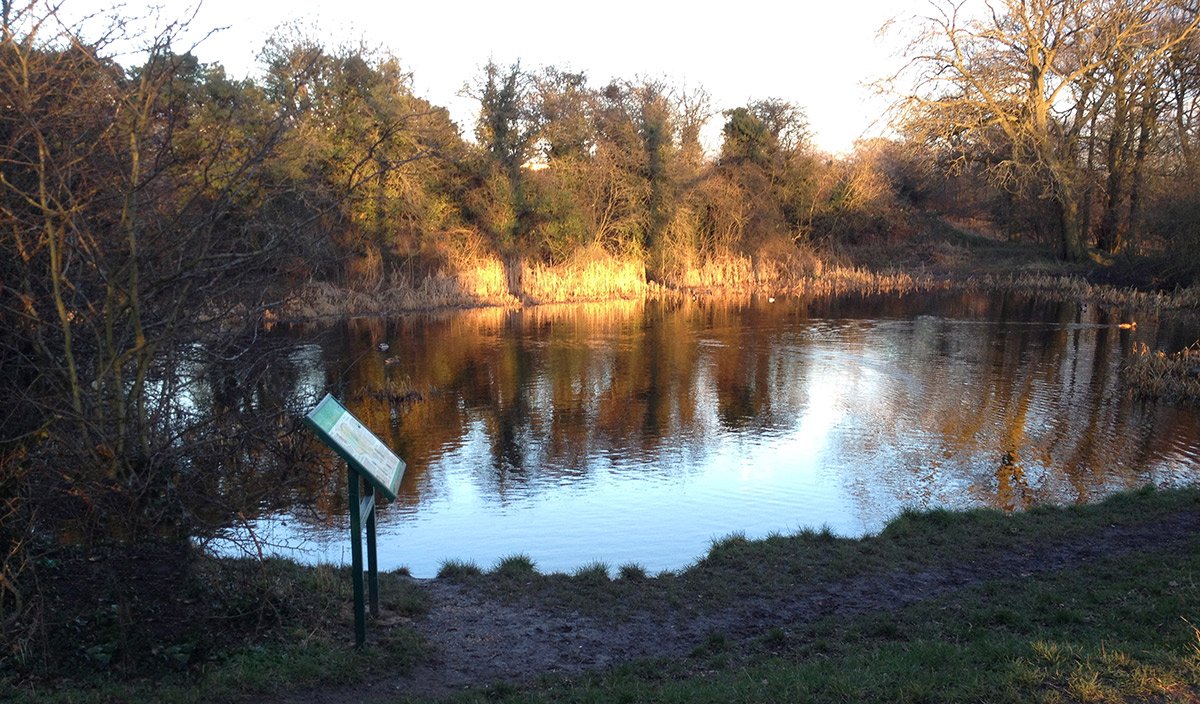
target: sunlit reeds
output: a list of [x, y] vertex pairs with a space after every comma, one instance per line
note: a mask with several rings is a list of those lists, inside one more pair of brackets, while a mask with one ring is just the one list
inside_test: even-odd
[[754, 286], [755, 280], [753, 263], [748, 256], [728, 254], [727, 255], [710, 257], [701, 262], [689, 265], [680, 265], [664, 274], [664, 281], [670, 289], [694, 290], [741, 289]]
[[794, 246], [785, 248], [777, 247], [753, 257], [738, 252], [710, 257], [695, 265], [677, 268], [666, 275], [662, 292], [666, 294], [677, 291], [708, 294], [751, 293], [809, 295], [831, 295], [845, 293], [893, 293], [900, 294], [950, 287], [948, 282], [929, 276], [896, 271], [875, 271], [846, 264], [840, 258], [805, 247]]
[[579, 251], [564, 263], [556, 265], [533, 264], [524, 266], [521, 278], [521, 295], [527, 301], [533, 303], [554, 303], [639, 298], [645, 296], [651, 287], [647, 282], [644, 266], [639, 260], [614, 256], [599, 247], [589, 247]]
[[297, 291], [278, 313], [279, 317], [290, 320], [361, 315], [375, 315], [442, 308], [491, 306], [508, 307], [520, 305], [520, 301], [510, 293], [507, 273], [503, 263], [496, 257], [476, 257], [417, 279], [404, 275], [392, 275], [388, 285], [366, 290], [319, 281], [310, 282]]
[[384, 283], [367, 287], [343, 287], [325, 282], [312, 282], [299, 289], [287, 304], [269, 314], [285, 321], [357, 315], [379, 315], [444, 308], [496, 307], [643, 299], [681, 295], [778, 295], [905, 294], [936, 290], [1018, 291], [1053, 300], [1071, 300], [1124, 308], [1131, 312], [1154, 312], [1170, 310], [1200, 310], [1200, 287], [1163, 291], [1145, 291], [1092, 284], [1079, 277], [1027, 272], [1013, 275], [947, 276], [893, 269], [877, 270], [847, 263], [843, 258], [803, 247], [776, 248], [755, 256], [732, 252], [691, 260], [677, 260], [656, 274], [658, 281], [648, 280], [645, 262], [636, 256], [617, 256], [597, 247], [585, 248], [558, 265], [501, 258], [470, 239], [444, 254], [444, 266], [421, 277], [393, 272]]
[[416, 282], [400, 279], [376, 291], [360, 291], [323, 282], [307, 283], [276, 315], [282, 319], [295, 320], [356, 315], [375, 315], [440, 308], [493, 306], [508, 307], [521, 305], [630, 300], [685, 294], [715, 295], [752, 293], [827, 295], [846, 293], [908, 293], [950, 286], [930, 277], [897, 272], [874, 272], [863, 267], [829, 266], [818, 260], [799, 273], [774, 260], [754, 262], [749, 257], [733, 256], [710, 260], [678, 272], [664, 283], [648, 282], [641, 261], [605, 255], [601, 257], [579, 258], [555, 266], [538, 264], [524, 266], [520, 277], [519, 298], [509, 292], [504, 264], [498, 259], [479, 259], [463, 272], [439, 272]]
[[1146, 398], [1159, 398], [1181, 403], [1200, 404], [1200, 340], [1186, 348], [1173, 354], [1152, 350], [1144, 343], [1135, 343], [1131, 356], [1127, 359], [1123, 370], [1129, 385], [1136, 396]]
[[946, 289], [952, 286], [950, 282], [925, 275], [894, 271], [878, 272], [860, 267], [836, 266], [825, 269], [820, 275], [798, 278], [789, 289], [791, 293], [814, 295], [831, 295], [849, 293], [872, 294], [902, 294], [939, 289]]

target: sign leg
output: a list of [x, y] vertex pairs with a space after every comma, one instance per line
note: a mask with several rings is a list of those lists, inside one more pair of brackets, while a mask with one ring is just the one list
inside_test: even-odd
[[352, 577], [355, 623], [355, 640], [357, 648], [365, 644], [365, 619], [362, 538], [362, 520], [359, 493], [360, 480], [357, 472], [347, 467], [348, 481], [352, 559]]
[[379, 586], [377, 562], [376, 537], [376, 508], [374, 499], [374, 487], [368, 484], [366, 488], [367, 495], [371, 497], [370, 506], [366, 516], [366, 534], [369, 601], [370, 614], [374, 617], [379, 617]]

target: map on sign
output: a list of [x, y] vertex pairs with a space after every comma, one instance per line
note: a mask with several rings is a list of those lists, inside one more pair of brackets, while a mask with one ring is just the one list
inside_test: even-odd
[[306, 416], [306, 421], [318, 434], [328, 444], [368, 481], [390, 499], [396, 499], [396, 492], [406, 466], [388, 447], [335, 399], [329, 394]]
[[353, 416], [347, 411], [330, 430], [330, 436], [355, 457], [365, 470], [384, 485], [390, 484], [399, 460], [382, 442]]

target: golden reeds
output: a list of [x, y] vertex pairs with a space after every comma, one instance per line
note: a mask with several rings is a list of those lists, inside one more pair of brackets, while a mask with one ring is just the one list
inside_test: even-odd
[[748, 257], [730, 254], [725, 256], [711, 257], [696, 265], [681, 267], [663, 277], [670, 288], [689, 290], [710, 289], [738, 290], [754, 286], [755, 280], [753, 263]]
[[758, 292], [815, 295], [828, 295], [844, 293], [905, 293], [950, 288], [949, 282], [931, 277], [892, 271], [878, 272], [862, 267], [850, 266], [802, 247], [791, 247], [786, 250], [776, 249], [755, 257], [733, 253], [708, 258], [698, 265], [678, 268], [666, 277], [666, 288], [704, 294]]
[[804, 247], [777, 248], [754, 257], [733, 252], [705, 257], [699, 261], [677, 261], [658, 275], [662, 281], [648, 281], [645, 262], [637, 256], [616, 256], [597, 246], [583, 249], [563, 263], [551, 265], [514, 259], [505, 260], [487, 250], [478, 237], [469, 233], [440, 254], [445, 266], [420, 278], [393, 273], [386, 283], [360, 290], [314, 281], [298, 290], [289, 302], [271, 314], [284, 321], [360, 315], [379, 315], [444, 308], [517, 307], [522, 305], [653, 298], [678, 294], [699, 295], [760, 293], [770, 295], [903, 294], [935, 290], [1021, 291], [1052, 300], [1069, 300], [1121, 307], [1140, 314], [1171, 310], [1200, 310], [1200, 286], [1161, 293], [1094, 285], [1078, 277], [1031, 273], [954, 278], [891, 270], [879, 271], [851, 265]]
[[1151, 351], [1146, 343], [1135, 343], [1131, 356], [1126, 361], [1123, 371], [1130, 387], [1136, 396], [1146, 398], [1159, 398], [1178, 403], [1200, 404], [1200, 340], [1175, 354], [1167, 354], [1161, 351]]
[[639, 298], [646, 295], [650, 288], [646, 278], [644, 265], [638, 260], [614, 256], [597, 245], [579, 250], [564, 263], [556, 265], [533, 264], [524, 266], [521, 281], [521, 295], [528, 303], [557, 303]]

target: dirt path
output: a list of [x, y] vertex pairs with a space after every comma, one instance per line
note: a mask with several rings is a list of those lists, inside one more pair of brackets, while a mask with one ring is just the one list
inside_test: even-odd
[[762, 637], [769, 629], [795, 629], [822, 617], [847, 618], [871, 612], [885, 612], [997, 578], [1030, 578], [1151, 547], [1160, 551], [1183, 545], [1200, 534], [1200, 512], [1184, 512], [1159, 521], [1126, 526], [1111, 526], [1092, 536], [1043, 545], [1022, 553], [998, 552], [949, 566], [943, 565], [916, 572], [900, 570], [871, 579], [840, 580], [806, 585], [783, 595], [740, 594], [734, 606], [707, 612], [688, 609], [636, 611], [619, 619], [609, 620], [526, 599], [489, 598], [477, 589], [439, 579], [421, 583], [431, 598], [430, 612], [413, 624], [435, 649], [435, 657], [407, 676], [352, 687], [296, 692], [278, 701], [295, 704], [393, 701], [404, 696], [442, 697], [469, 688], [503, 683], [520, 684], [544, 675], [573, 675], [643, 658], [683, 658], [703, 646], [712, 633], [719, 633], [735, 647]]

